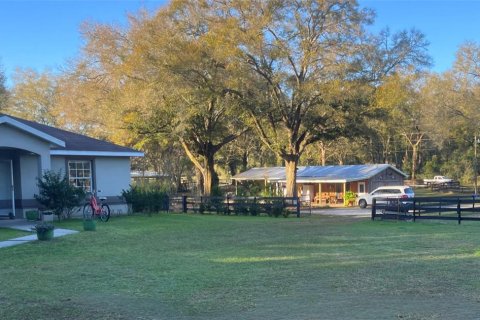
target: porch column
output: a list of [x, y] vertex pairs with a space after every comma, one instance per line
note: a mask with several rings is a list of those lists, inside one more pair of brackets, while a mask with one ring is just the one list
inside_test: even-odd
[[39, 173], [40, 177], [44, 172], [50, 170], [51, 168], [51, 159], [49, 149], [48, 152], [41, 152], [43, 153], [39, 154], [40, 158], [40, 167]]
[[322, 183], [319, 183], [319, 203], [321, 206], [322, 200]]
[[346, 182], [344, 182], [343, 185], [343, 204], [345, 207], [345, 201], [346, 187]]

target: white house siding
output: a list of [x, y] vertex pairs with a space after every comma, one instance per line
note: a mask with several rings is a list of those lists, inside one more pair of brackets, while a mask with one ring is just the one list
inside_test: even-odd
[[[45, 141], [35, 137], [18, 129], [5, 125], [0, 125], [0, 147], [6, 147], [20, 149], [29, 151], [36, 154], [40, 156], [40, 163], [42, 170], [49, 170], [51, 166], [50, 163], [50, 144]], [[38, 171], [38, 165], [37, 168]]]
[[55, 171], [56, 172], [62, 172], [62, 174], [66, 174], [66, 161], [65, 157], [61, 156], [52, 156], [51, 159], [51, 170]]
[[96, 186], [97, 190], [100, 190], [99, 196], [104, 196], [108, 198], [108, 202], [113, 212], [111, 213], [126, 213], [128, 208], [127, 206], [121, 198], [122, 190], [126, 190], [129, 189], [131, 179], [130, 174], [130, 159], [127, 157], [99, 157], [94, 160], [94, 170]]
[[97, 190], [101, 190], [101, 195], [106, 196], [117, 196], [121, 195], [122, 191], [128, 189], [130, 184], [130, 159], [126, 157], [100, 157], [95, 159], [94, 166], [95, 177]]
[[34, 194], [38, 194], [37, 179], [39, 176], [39, 168], [38, 157], [34, 155], [22, 155], [20, 158], [20, 163], [21, 191], [21, 199], [34, 199]]

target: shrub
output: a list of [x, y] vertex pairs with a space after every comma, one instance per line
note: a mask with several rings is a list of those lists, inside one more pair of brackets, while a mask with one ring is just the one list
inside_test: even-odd
[[204, 214], [206, 210], [206, 206], [205, 205], [202, 201], [199, 206], [199, 209], [198, 210], [200, 214]]
[[245, 201], [238, 199], [234, 199], [233, 206], [233, 211], [235, 215], [248, 215], [248, 207]]
[[131, 205], [133, 212], [149, 212], [149, 213], [162, 211], [163, 210], [168, 210], [169, 206], [169, 200], [168, 195], [161, 185], [148, 185], [144, 187], [142, 186], [130, 186], [129, 190], [122, 190], [122, 196], [129, 205]]
[[248, 211], [252, 216], [258, 216], [260, 212], [260, 210], [259, 206], [256, 202], [252, 202], [249, 206]]
[[85, 193], [83, 189], [74, 186], [70, 184], [66, 175], [62, 174], [62, 172], [46, 171], [41, 178], [37, 178], [37, 185], [39, 189], [39, 195], [35, 194], [34, 197], [41, 205], [48, 209], [53, 211], [58, 217], [59, 220], [61, 217], [70, 218], [74, 208], [79, 206], [84, 201]]
[[285, 209], [283, 202], [284, 201], [273, 201], [271, 211], [271, 215], [275, 217], [278, 217], [283, 214], [283, 213]]

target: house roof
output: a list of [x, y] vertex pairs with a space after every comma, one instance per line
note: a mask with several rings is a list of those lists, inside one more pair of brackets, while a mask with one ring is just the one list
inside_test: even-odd
[[[393, 166], [386, 164], [367, 164], [363, 165], [315, 166], [297, 167], [297, 183], [304, 183], [313, 182], [317, 183], [326, 182], [335, 182], [339, 183], [357, 181], [368, 179], [390, 168], [402, 176], [407, 177], [407, 175]], [[252, 180], [266, 180], [267, 182], [284, 181], [286, 180], [285, 167], [273, 167], [271, 168], [254, 168], [238, 174], [231, 178], [239, 181]]]
[[79, 134], [49, 126], [4, 114], [0, 114], [0, 124], [5, 123], [38, 137], [51, 143], [50, 155], [101, 156], [143, 156], [143, 153], [131, 148], [121, 146], [105, 141], [89, 137]]

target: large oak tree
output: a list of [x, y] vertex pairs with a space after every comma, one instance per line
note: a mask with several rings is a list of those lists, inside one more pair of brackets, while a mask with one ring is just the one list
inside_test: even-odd
[[300, 1], [264, 0], [226, 1], [206, 1], [226, 29], [222, 37], [238, 63], [239, 77], [250, 76], [239, 89], [242, 93], [245, 109], [261, 140], [286, 163], [287, 196], [296, 196], [296, 170], [299, 159], [307, 146], [318, 141], [327, 141], [343, 136], [353, 135], [367, 112], [369, 97], [383, 77], [409, 65], [428, 64], [428, 58], [425, 53], [427, 43], [422, 34], [414, 30], [391, 35], [387, 30], [376, 36], [366, 34], [364, 28], [372, 19], [370, 11], [360, 9], [357, 2], [352, 0], [316, 0]]

